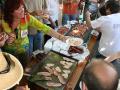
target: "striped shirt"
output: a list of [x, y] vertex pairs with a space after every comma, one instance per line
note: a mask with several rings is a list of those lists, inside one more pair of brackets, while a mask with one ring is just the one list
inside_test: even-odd
[[[29, 47], [29, 42], [27, 34], [29, 33], [27, 33], [28, 31], [28, 26], [34, 27], [35, 28], [40, 31], [44, 32], [46, 35], [50, 30], [51, 28], [37, 20], [36, 18], [32, 16], [27, 14], [26, 16], [25, 14], [25, 17], [21, 19], [19, 24], [17, 28], [17, 33], [16, 34], [17, 38], [16, 39], [13, 43], [8, 45], [9, 44], [5, 44], [3, 47], [4, 50], [10, 52], [14, 52], [15, 51], [20, 52], [24, 52], [26, 49], [26, 47]], [[9, 27], [8, 23], [6, 23], [3, 19], [2, 21], [2, 25], [3, 29], [7, 34], [13, 32], [15, 31], [13, 30]]]

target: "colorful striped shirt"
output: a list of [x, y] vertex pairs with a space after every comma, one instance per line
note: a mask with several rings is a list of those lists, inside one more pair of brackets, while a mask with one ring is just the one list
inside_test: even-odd
[[[29, 42], [27, 34], [28, 34], [28, 26], [34, 27], [35, 28], [40, 31], [44, 32], [46, 35], [50, 30], [51, 28], [48, 26], [44, 24], [39, 21], [34, 17], [28, 14], [26, 15], [25, 16], [25, 17], [21, 19], [16, 31], [17, 32], [16, 35], [16, 40], [11, 44], [5, 44], [3, 47], [4, 50], [10, 53], [10, 52], [13, 53], [15, 52], [20, 53], [25, 51], [27, 47], [28, 49], [29, 46]], [[2, 21], [2, 26], [4, 31], [8, 34], [12, 32], [16, 32], [10, 28], [8, 24], [9, 23], [6, 23], [3, 19]]]

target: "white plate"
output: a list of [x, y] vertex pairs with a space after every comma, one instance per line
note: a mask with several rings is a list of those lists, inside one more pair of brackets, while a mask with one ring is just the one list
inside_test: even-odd
[[79, 46], [83, 44], [83, 40], [81, 38], [71, 37], [67, 39], [66, 42], [68, 45], [73, 46]]

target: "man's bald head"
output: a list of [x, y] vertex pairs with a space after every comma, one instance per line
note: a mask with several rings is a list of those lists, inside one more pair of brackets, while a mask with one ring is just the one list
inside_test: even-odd
[[113, 65], [102, 60], [95, 60], [93, 61], [89, 64], [86, 66], [83, 77], [83, 80], [86, 85], [88, 89], [89, 90], [117, 90], [118, 80], [118, 76], [117, 72], [113, 66], [111, 66]]

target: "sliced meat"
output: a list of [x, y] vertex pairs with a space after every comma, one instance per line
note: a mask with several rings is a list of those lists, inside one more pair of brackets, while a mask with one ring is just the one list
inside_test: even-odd
[[54, 74], [54, 73], [53, 69], [49, 68], [51, 67], [45, 66], [45, 68], [49, 73]]
[[79, 48], [75, 46], [70, 46], [69, 50], [68, 51], [69, 54], [76, 53], [82, 54], [83, 53], [83, 49], [81, 48]]
[[45, 80], [52, 80], [52, 78], [50, 77], [45, 77]]
[[58, 66], [54, 69], [58, 72], [61, 72], [60, 66], [59, 68]]
[[51, 76], [51, 73], [47, 72], [38, 72], [37, 75], [49, 76]]
[[61, 84], [65, 84], [66, 83], [64, 78], [62, 77], [64, 76], [59, 75], [58, 78]]
[[61, 83], [51, 82], [47, 82], [46, 85], [50, 87], [59, 87], [63, 85]]

